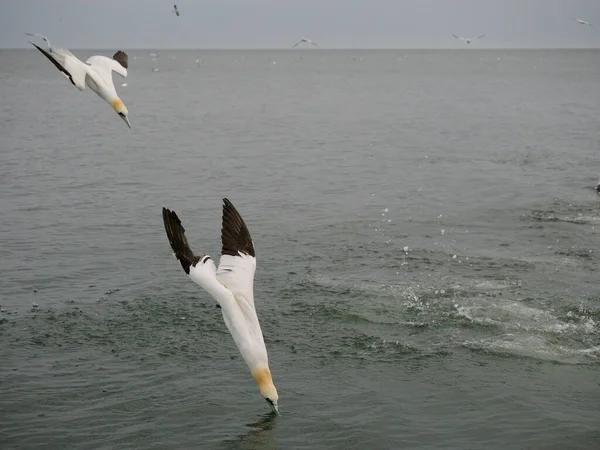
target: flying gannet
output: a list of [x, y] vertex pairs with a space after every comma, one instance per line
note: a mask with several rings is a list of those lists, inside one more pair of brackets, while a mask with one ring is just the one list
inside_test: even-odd
[[176, 4], [174, 4], [174, 8], [173, 11], [176, 15], [178, 18], [180, 15], [180, 13], [178, 9]]
[[579, 24], [584, 25], [586, 25], [592, 27], [594, 26], [590, 23], [586, 21], [585, 21], [577, 18], [575, 19]]
[[295, 43], [292, 48], [294, 48], [298, 46], [299, 44], [304, 43], [309, 43], [315, 46], [317, 46], [319, 45], [315, 42], [311, 40], [306, 38], [302, 38], [302, 39]]
[[221, 256], [218, 269], [209, 255], [196, 256], [189, 247], [183, 226], [176, 213], [166, 208], [162, 210], [165, 230], [171, 247], [177, 260], [191, 280], [198, 284], [215, 299], [220, 307], [224, 321], [259, 388], [261, 393], [273, 410], [278, 414], [278, 394], [273, 382], [269, 366], [267, 352], [255, 307], [253, 293], [253, 282], [256, 265], [254, 245], [247, 227], [241, 216], [230, 201], [224, 197], [223, 205], [221, 237], [222, 245]]
[[486, 35], [484, 34], [480, 35], [475, 38], [466, 38], [460, 37], [454, 34], [452, 34], [453, 37], [457, 39], [465, 42], [468, 44], [477, 39], [481, 39]]
[[114, 111], [125, 121], [129, 128], [131, 127], [126, 106], [117, 94], [112, 78], [112, 71], [116, 72], [123, 77], [127, 77], [128, 57], [126, 53], [119, 50], [113, 55], [113, 59], [103, 56], [92, 56], [84, 63], [72, 54], [68, 49], [51, 47], [48, 38], [42, 35], [26, 33], [27, 35], [40, 37], [48, 43], [48, 52], [32, 42], [29, 42], [49, 59], [54, 65], [75, 87], [81, 91], [88, 87], [113, 107]]

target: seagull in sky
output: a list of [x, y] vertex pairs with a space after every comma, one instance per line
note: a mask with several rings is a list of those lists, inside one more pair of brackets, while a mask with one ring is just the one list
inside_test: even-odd
[[579, 24], [584, 25], [586, 25], [592, 27], [594, 26], [590, 23], [586, 21], [585, 21], [577, 18], [575, 19]]
[[454, 34], [452, 34], [453, 37], [457, 39], [465, 42], [468, 44], [477, 39], [481, 39], [486, 35], [484, 34], [480, 35], [475, 38], [466, 38], [460, 37]]
[[29, 42], [52, 62], [55, 67], [77, 88], [81, 91], [88, 87], [113, 107], [114, 111], [122, 118], [130, 129], [131, 127], [126, 106], [117, 94], [112, 78], [112, 71], [116, 72], [123, 77], [127, 77], [128, 55], [124, 52], [119, 50], [114, 54], [112, 59], [104, 56], [92, 56], [84, 63], [76, 57], [67, 49], [51, 47], [48, 38], [42, 35], [26, 33], [27, 35], [39, 37], [48, 43], [48, 52], [32, 42]]
[[174, 4], [174, 8], [173, 11], [176, 15], [178, 18], [180, 15], [180, 13], [178, 9], [176, 4]]
[[244, 220], [230, 201], [224, 197], [223, 202], [221, 238], [222, 248], [218, 269], [209, 255], [198, 256], [192, 252], [187, 241], [184, 229], [176, 213], [166, 208], [162, 210], [164, 226], [171, 247], [175, 256], [190, 279], [199, 285], [216, 300], [221, 309], [223, 319], [263, 396], [275, 413], [279, 414], [278, 405], [278, 394], [273, 382], [269, 366], [267, 352], [255, 307], [253, 292], [253, 283], [256, 264], [255, 251], [252, 239]]
[[317, 46], [319, 45], [315, 42], [311, 40], [306, 38], [302, 38], [302, 39], [295, 43], [292, 48], [294, 48], [298, 46], [299, 44], [304, 43], [309, 43], [315, 46]]

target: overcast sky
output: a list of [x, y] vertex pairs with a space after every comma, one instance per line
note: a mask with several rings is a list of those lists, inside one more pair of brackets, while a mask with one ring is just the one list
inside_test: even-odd
[[[468, 45], [452, 38], [451, 33], [469, 37], [487, 33], [485, 39], [470, 45], [486, 48], [600, 47], [600, 0], [177, 0], [181, 16], [173, 14], [173, 0], [0, 0], [0, 48], [20, 48], [30, 46], [24, 32], [37, 32], [47, 35], [53, 43], [70, 48], [132, 49], [141, 48], [289, 48], [298, 38], [309, 37], [325, 48], [462, 48]], [[594, 28], [577, 24], [575, 17], [594, 23]]]

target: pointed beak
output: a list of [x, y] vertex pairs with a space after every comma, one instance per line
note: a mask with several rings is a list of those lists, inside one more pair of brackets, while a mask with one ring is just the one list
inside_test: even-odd
[[266, 399], [272, 410], [275, 414], [276, 413], [279, 417], [280, 415], [277, 403], [270, 400], [271, 399], [266, 398]]
[[127, 116], [123, 115], [119, 116], [122, 118], [130, 129], [132, 128], [129, 120]]
[[119, 117], [121, 117], [125, 122], [130, 129], [132, 128], [130, 122], [128, 118], [124, 113], [120, 112], [118, 112]]

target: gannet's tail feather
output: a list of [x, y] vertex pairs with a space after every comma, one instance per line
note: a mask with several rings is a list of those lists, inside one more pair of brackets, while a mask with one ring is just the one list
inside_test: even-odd
[[185, 235], [185, 230], [182, 225], [180, 220], [175, 212], [163, 207], [163, 220], [168, 239], [172, 249], [186, 274], [190, 275], [190, 266], [195, 267], [201, 258], [195, 255], [190, 248]]

